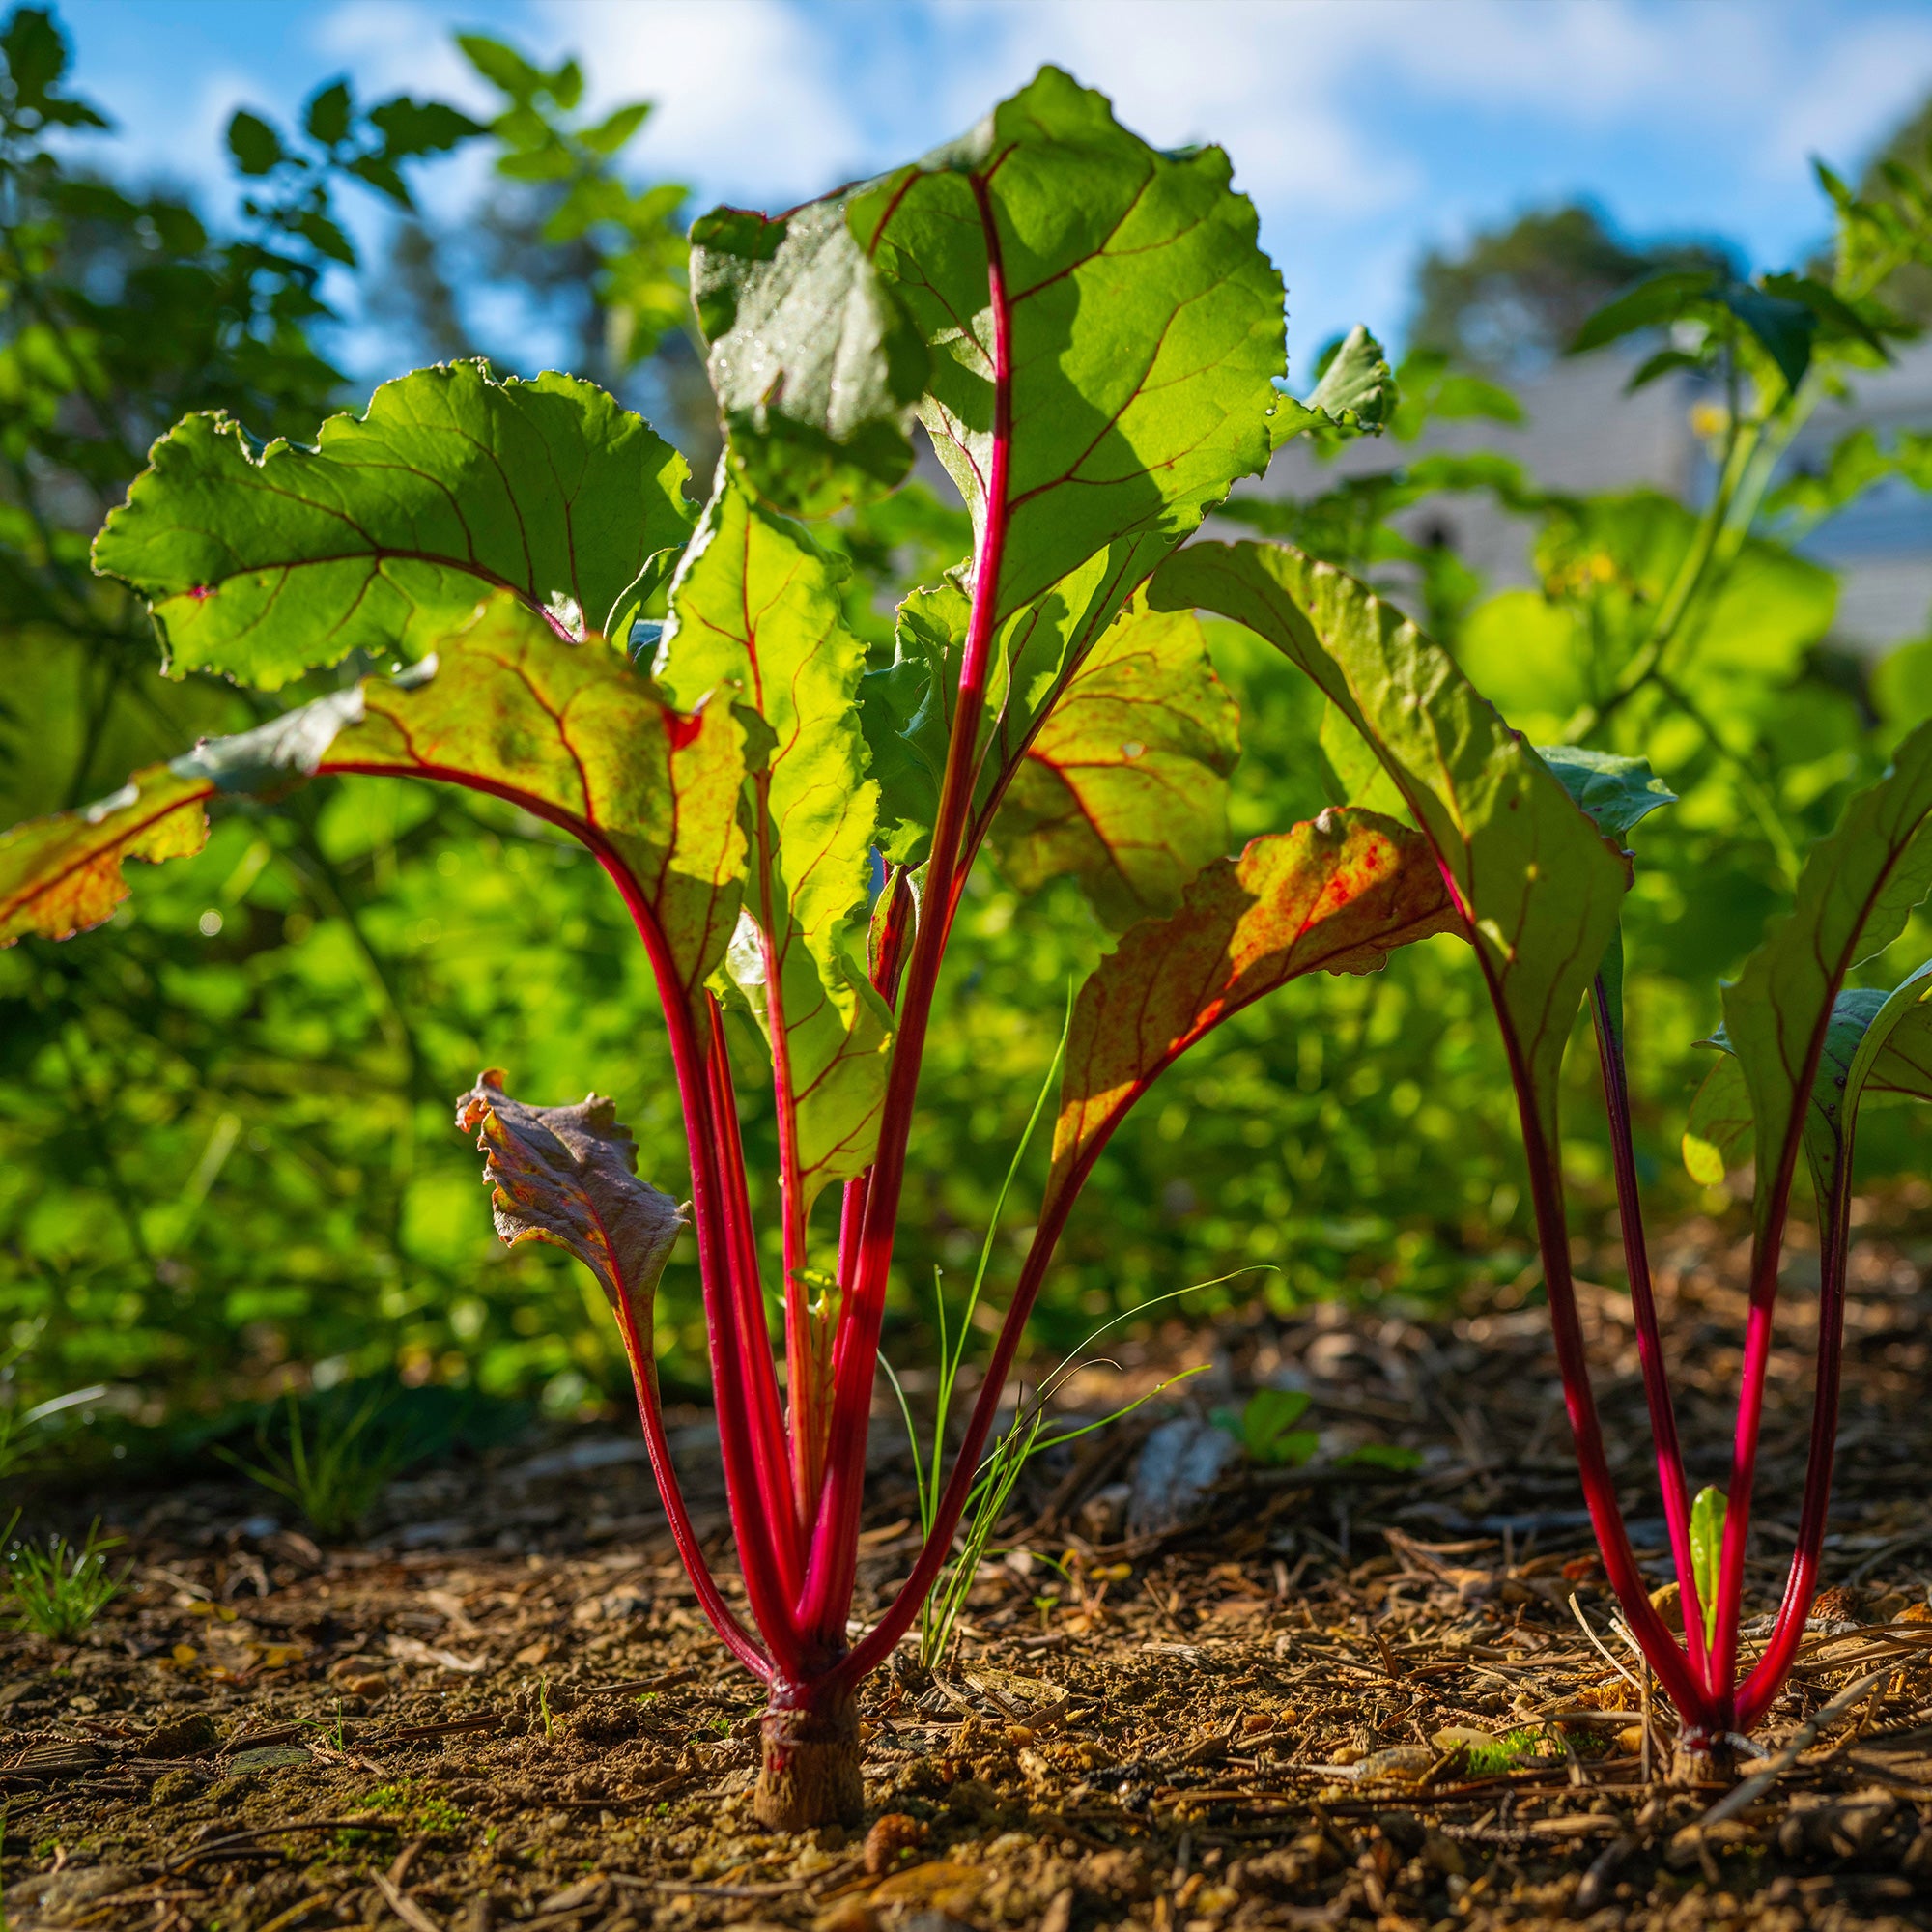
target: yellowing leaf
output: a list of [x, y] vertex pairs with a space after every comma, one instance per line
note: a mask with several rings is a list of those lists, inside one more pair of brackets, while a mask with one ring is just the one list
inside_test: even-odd
[[170, 832], [179, 852], [199, 846], [202, 803], [220, 792], [273, 796], [318, 773], [397, 776], [454, 782], [508, 799], [578, 837], [600, 858], [662, 945], [665, 962], [694, 994], [722, 958], [737, 919], [745, 848], [736, 810], [744, 767], [743, 733], [724, 705], [681, 717], [619, 653], [601, 643], [572, 644], [514, 599], [493, 603], [406, 680], [369, 679], [233, 738], [207, 742], [96, 808], [17, 828], [0, 838], [1, 934], [71, 928], [75, 879], [88, 878], [163, 817], [194, 833]]
[[138, 774], [121, 790], [82, 810], [27, 822], [0, 836], [0, 947], [31, 934], [59, 941], [103, 923], [131, 893], [121, 869], [124, 861], [134, 857], [156, 863], [199, 852], [207, 838], [206, 783], [158, 765]]
[[1043, 1216], [1065, 1191], [1078, 1185], [1112, 1132], [1161, 1071], [1211, 1028], [1292, 979], [1315, 971], [1360, 973], [1378, 970], [1394, 948], [1459, 924], [1427, 841], [1410, 829], [1369, 812], [1331, 809], [1313, 821], [1252, 841], [1239, 858], [1215, 861], [1195, 877], [1175, 915], [1135, 925], [1082, 987], [1072, 1014]]
[[1540, 1133], [1554, 1147], [1557, 1075], [1576, 1011], [1616, 928], [1629, 874], [1624, 861], [1538, 757], [1465, 681], [1449, 656], [1398, 612], [1348, 575], [1284, 546], [1196, 544], [1176, 554], [1155, 576], [1149, 594], [1154, 608], [1199, 607], [1244, 623], [1297, 664], [1372, 747], [1454, 885], [1537, 1112]]

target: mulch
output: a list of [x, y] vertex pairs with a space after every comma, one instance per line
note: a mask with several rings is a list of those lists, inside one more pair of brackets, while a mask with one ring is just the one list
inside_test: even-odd
[[[631, 1436], [609, 1428], [395, 1484], [364, 1547], [323, 1551], [234, 1483], [89, 1499], [128, 1535], [128, 1585], [78, 1643], [0, 1634], [0, 1765], [6, 1922], [15, 1932], [84, 1926], [255, 1932], [369, 1925], [421, 1932], [610, 1932], [734, 1924], [818, 1928], [1332, 1928], [1932, 1926], [1932, 1415], [1922, 1202], [1862, 1203], [1829, 1580], [1791, 1684], [1754, 1743], [1771, 1755], [1752, 1785], [1665, 1783], [1671, 1718], [1615, 1627], [1571, 1464], [1544, 1315], [1517, 1288], [1451, 1320], [1339, 1307], [1153, 1336], [1074, 1389], [1098, 1409], [1196, 1360], [1188, 1400], [1208, 1407], [1288, 1377], [1308, 1389], [1323, 1450], [1307, 1467], [1237, 1472], [1183, 1528], [1124, 1540], [1120, 1490], [1153, 1410], [1035, 1465], [949, 1657], [929, 1675], [905, 1653], [866, 1687], [867, 1828], [778, 1837], [751, 1822], [759, 1697], [701, 1625]], [[1657, 1269], [1695, 1481], [1722, 1480], [1742, 1318], [1743, 1246], [1729, 1224], [1675, 1229]], [[1794, 1255], [1771, 1388], [1747, 1611], [1762, 1632], [1791, 1542], [1808, 1417], [1816, 1264]], [[1583, 1291], [1599, 1384], [1642, 1557], [1667, 1582], [1628, 1304], [1606, 1288]], [[912, 1561], [912, 1492], [882, 1418], [861, 1604], [874, 1604]], [[699, 1522], [725, 1548], [702, 1417], [683, 1419]], [[1347, 1452], [1372, 1440], [1415, 1449], [1416, 1469], [1362, 1467]]]

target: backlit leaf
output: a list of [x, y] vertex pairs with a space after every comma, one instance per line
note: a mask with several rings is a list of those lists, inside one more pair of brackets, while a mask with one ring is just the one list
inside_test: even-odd
[[[1163, 554], [1194, 529], [1238, 477], [1264, 469], [1285, 352], [1281, 279], [1259, 246], [1253, 205], [1231, 189], [1228, 156], [1216, 148], [1163, 155], [1119, 125], [1104, 99], [1050, 66], [963, 138], [856, 194], [848, 210], [852, 231], [909, 311], [930, 350], [931, 369], [920, 414], [983, 537], [991, 521], [1004, 526], [997, 583], [988, 588], [999, 644], [981, 757], [980, 805], [1005, 781], [1065, 677]], [[1008, 418], [997, 424], [995, 370], [1003, 324], [1009, 334]], [[1004, 427], [1008, 465], [994, 461]]]
[[1021, 891], [1034, 891], [1054, 875], [1077, 875], [1099, 916], [1117, 927], [1175, 909], [1185, 883], [1227, 847], [1226, 780], [1239, 756], [1236, 706], [1213, 672], [1198, 619], [1189, 612], [1151, 612], [1137, 603], [1110, 627], [1080, 666], [1021, 760], [991, 833], [1003, 870]]
[[1626, 863], [1542, 763], [1464, 679], [1448, 655], [1355, 580], [1283, 546], [1195, 544], [1169, 560], [1153, 581], [1149, 597], [1155, 608], [1199, 607], [1246, 624], [1299, 666], [1372, 746], [1454, 885], [1539, 1118], [1539, 1131], [1553, 1142], [1557, 1077], [1572, 1022], [1614, 931], [1628, 881]]
[[655, 1365], [650, 1349], [656, 1285], [687, 1218], [671, 1196], [637, 1176], [638, 1147], [630, 1131], [615, 1120], [615, 1102], [593, 1094], [574, 1105], [536, 1108], [515, 1100], [503, 1093], [504, 1072], [490, 1068], [457, 1103], [456, 1125], [477, 1134], [497, 1234], [508, 1246], [534, 1239], [563, 1248], [592, 1269], [616, 1316], [633, 1371], [641, 1384], [655, 1384]]
[[163, 766], [142, 773], [116, 793], [79, 811], [27, 822], [0, 836], [0, 947], [31, 934], [61, 941], [103, 923], [131, 893], [121, 869], [124, 861], [135, 857], [156, 863], [199, 852], [207, 838], [206, 784], [195, 777], [179, 777]]
[[1690, 1543], [1694, 1587], [1703, 1617], [1706, 1645], [1715, 1641], [1720, 1554], [1728, 1503], [1723, 1492], [1708, 1486], [1698, 1492], [1691, 1507]]
[[1410, 829], [1366, 811], [1332, 810], [1285, 833], [1256, 838], [1237, 859], [1218, 859], [1195, 876], [1175, 915], [1132, 927], [1079, 991], [1070, 1027], [1043, 1215], [1066, 1189], [1077, 1186], [1107, 1139], [1163, 1068], [1222, 1021], [1286, 982], [1309, 972], [1362, 973], [1378, 970], [1396, 947], [1460, 925], [1428, 842]]
[[555, 374], [497, 384], [475, 362], [421, 370], [377, 388], [366, 414], [330, 417], [313, 450], [279, 440], [261, 446], [225, 415], [192, 414], [156, 443], [126, 504], [110, 515], [94, 547], [97, 568], [122, 578], [149, 598], [174, 670], [213, 669], [267, 689], [361, 648], [383, 658], [417, 658], [495, 590], [508, 589], [571, 632], [621, 637], [636, 604], [688, 536], [693, 514], [682, 495], [686, 462], [644, 422], [593, 385]]
[[693, 300], [709, 346], [707, 365], [733, 454], [754, 490], [781, 507], [816, 515], [893, 487], [910, 470], [912, 411], [925, 384], [926, 344], [850, 232], [844, 197], [834, 197], [778, 217], [719, 208], [693, 225], [690, 271]]
[[1855, 965], [1883, 952], [1901, 933], [1912, 909], [1932, 891], [1932, 839], [1924, 830], [1932, 809], [1932, 724], [1919, 726], [1903, 741], [1887, 775], [1852, 799], [1833, 832], [1814, 846], [1799, 878], [1792, 913], [1776, 923], [1723, 996], [1725, 1033], [1745, 1068], [1756, 1135], [1753, 1216], [1760, 1236], [1782, 1205], [1804, 1131], [1804, 1104], [1820, 1070], [1843, 979]]
[[1270, 447], [1275, 448], [1307, 430], [1326, 431], [1332, 440], [1380, 434], [1397, 403], [1397, 384], [1380, 344], [1359, 323], [1349, 332], [1312, 392], [1302, 401], [1283, 393], [1269, 418]]
[[1720, 1186], [1728, 1170], [1742, 1159], [1750, 1145], [1752, 1132], [1748, 1091], [1742, 1066], [1727, 1047], [1700, 1085], [1693, 1098], [1682, 1142], [1682, 1154], [1688, 1173], [1702, 1186]]
[[801, 529], [759, 506], [740, 483], [728, 480], [707, 512], [676, 578], [657, 661], [659, 678], [675, 702], [731, 702], [746, 724], [750, 753], [744, 784], [749, 880], [740, 925], [725, 963], [780, 1064], [781, 1089], [796, 1104], [799, 1164], [806, 1205], [825, 1182], [860, 1172], [871, 1161], [887, 1068], [892, 1017], [864, 971], [864, 921], [876, 804], [856, 701], [866, 648], [842, 622], [838, 570]]
[[75, 891], [96, 893], [85, 906], [97, 919], [112, 908], [88, 880], [157, 824], [173, 825], [167, 856], [199, 848], [202, 802], [220, 793], [277, 794], [316, 774], [370, 774], [449, 781], [509, 799], [583, 840], [661, 933], [667, 965], [693, 995], [722, 958], [737, 920], [745, 844], [736, 815], [744, 767], [743, 734], [724, 704], [680, 717], [618, 652], [601, 643], [570, 644], [513, 598], [497, 600], [409, 678], [367, 680], [237, 737], [206, 743], [168, 765], [152, 768], [101, 807], [22, 826], [0, 838], [5, 933], [72, 930]]
[[[1826, 1201], [1852, 1152], [1860, 1105], [1868, 1091], [1932, 1100], [1932, 1009], [1922, 1004], [1932, 988], [1932, 964], [1927, 964], [1889, 993], [1861, 988], [1838, 992], [1825, 1036], [1802, 1131], [1818, 1200]], [[1695, 1095], [1683, 1143], [1687, 1170], [1703, 1184], [1714, 1185], [1754, 1147], [1754, 1133], [1747, 1076], [1722, 1029], [1710, 1043], [1723, 1052]]]

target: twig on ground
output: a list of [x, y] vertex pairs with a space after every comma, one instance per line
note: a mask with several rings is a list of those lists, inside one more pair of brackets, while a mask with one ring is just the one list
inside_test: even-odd
[[428, 1912], [406, 1894], [386, 1873], [375, 1875], [375, 1883], [392, 1913], [414, 1932], [443, 1932], [443, 1928]]

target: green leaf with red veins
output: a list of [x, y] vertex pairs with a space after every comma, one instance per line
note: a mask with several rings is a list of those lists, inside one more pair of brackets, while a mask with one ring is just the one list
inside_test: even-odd
[[1554, 1146], [1558, 1072], [1574, 1018], [1616, 927], [1629, 876], [1626, 862], [1541, 760], [1464, 679], [1448, 654], [1355, 580], [1285, 546], [1195, 544], [1168, 561], [1150, 586], [1153, 608], [1202, 608], [1247, 625], [1302, 668], [1371, 746], [1446, 871], [1468, 917], [1479, 957], [1494, 991], [1514, 1062], [1546, 1141]]
[[1793, 912], [1778, 921], [1723, 995], [1724, 1032], [1746, 1073], [1755, 1131], [1754, 1227], [1761, 1237], [1783, 1202], [1804, 1129], [1804, 1104], [1823, 1064], [1840, 987], [1851, 968], [1884, 951], [1902, 931], [1913, 908], [1932, 891], [1932, 838], [1925, 827], [1932, 810], [1932, 721], [1905, 738], [1885, 777], [1851, 800], [1834, 831], [1813, 847], [1798, 882]]
[[923, 340], [855, 239], [846, 221], [846, 197], [832, 197], [777, 218], [722, 207], [693, 224], [690, 265], [693, 302], [709, 347], [707, 366], [729, 440], [731, 455], [755, 492], [781, 508], [816, 516], [893, 488], [912, 468], [912, 411], [924, 385], [928, 356]]
[[1080, 665], [1021, 760], [993, 824], [992, 838], [1002, 868], [1015, 886], [1029, 893], [1062, 873], [1078, 876], [1098, 915], [1117, 929], [1174, 910], [1188, 880], [1227, 848], [1227, 780], [1239, 756], [1237, 706], [1213, 672], [1199, 620], [1190, 612], [1152, 612], [1137, 602], [1106, 632]]
[[[1867, 1092], [1932, 1100], [1932, 1009], [1922, 1004], [1932, 988], [1932, 963], [1916, 972], [1889, 994], [1872, 988], [1839, 992], [1825, 1036], [1803, 1126], [1804, 1144], [1818, 1200], [1828, 1199], [1854, 1143], [1859, 1109]], [[1722, 1053], [1694, 1096], [1682, 1146], [1687, 1169], [1703, 1185], [1719, 1185], [1727, 1168], [1740, 1162], [1754, 1147], [1754, 1131], [1747, 1075], [1724, 1029], [1709, 1042]]]
[[1413, 830], [1371, 812], [1332, 808], [1315, 820], [1253, 840], [1237, 859], [1218, 859], [1195, 875], [1176, 914], [1135, 925], [1082, 987], [1072, 1012], [1043, 1218], [1069, 1188], [1076, 1187], [1115, 1128], [1166, 1066], [1222, 1021], [1294, 978], [1316, 971], [1360, 974], [1379, 969], [1392, 950], [1432, 934], [1462, 929], [1429, 842]]
[[95, 543], [95, 564], [148, 597], [174, 673], [212, 669], [266, 690], [361, 648], [380, 659], [418, 659], [496, 591], [507, 589], [573, 634], [623, 638], [640, 598], [665, 576], [692, 527], [685, 460], [645, 423], [594, 385], [558, 374], [497, 383], [476, 362], [421, 370], [377, 388], [365, 415], [340, 414], [323, 424], [315, 449], [276, 440], [264, 446], [223, 414], [191, 414], [156, 444], [126, 503], [111, 514]]
[[1694, 1094], [1681, 1142], [1683, 1163], [1692, 1179], [1705, 1187], [1722, 1185], [1728, 1169], [1739, 1162], [1749, 1150], [1752, 1136], [1749, 1096], [1742, 1066], [1726, 1045], [1721, 1058], [1710, 1069]]
[[592, 1094], [576, 1105], [534, 1107], [515, 1100], [503, 1092], [504, 1072], [490, 1068], [457, 1103], [456, 1126], [477, 1134], [497, 1234], [508, 1246], [533, 1239], [564, 1248], [591, 1269], [617, 1318], [634, 1375], [654, 1387], [656, 1377], [651, 1346], [655, 1288], [687, 1218], [672, 1197], [638, 1176], [636, 1138], [616, 1120], [614, 1101]]
[[130, 857], [156, 863], [200, 852], [208, 836], [205, 779], [174, 775], [165, 765], [141, 772], [121, 790], [81, 810], [25, 822], [0, 836], [0, 947], [31, 934], [62, 941], [105, 922], [131, 893], [121, 867]]
[[[680, 717], [618, 651], [601, 643], [571, 644], [513, 598], [500, 597], [405, 680], [371, 679], [299, 708], [251, 732], [204, 744], [168, 765], [152, 767], [100, 806], [16, 828], [0, 839], [0, 939], [31, 931], [59, 936], [104, 917], [127, 889], [107, 873], [120, 855], [167, 856], [199, 848], [204, 801], [222, 793], [274, 796], [320, 773], [370, 774], [449, 781], [510, 799], [578, 837], [597, 853], [663, 933], [668, 965], [693, 995], [721, 961], [736, 923], [746, 846], [737, 814], [745, 759], [742, 730], [724, 704]], [[171, 849], [144, 852], [140, 840], [158, 838]]]
[[[1166, 553], [1190, 533], [1237, 478], [1264, 470], [1284, 357], [1283, 287], [1258, 242], [1254, 207], [1230, 187], [1230, 161], [1218, 147], [1163, 155], [1119, 125], [1105, 99], [1050, 66], [963, 138], [853, 196], [850, 228], [918, 325], [932, 355], [921, 414], [982, 537], [995, 517], [1006, 530], [992, 608], [1007, 673], [988, 678], [988, 785], [1011, 767], [1063, 677]], [[995, 252], [1010, 331], [1010, 460], [1001, 502], [988, 502], [994, 485], [996, 311], [991, 292]]]
[[826, 1182], [864, 1171], [875, 1146], [892, 1033], [891, 1013], [869, 983], [864, 967], [867, 891], [877, 801], [856, 702], [866, 647], [842, 623], [838, 569], [798, 526], [765, 509], [736, 479], [727, 479], [708, 509], [674, 581], [657, 674], [676, 702], [729, 701], [746, 724], [751, 753], [743, 787], [749, 875], [742, 918], [725, 967], [760, 1025], [796, 1109], [802, 1208]]

